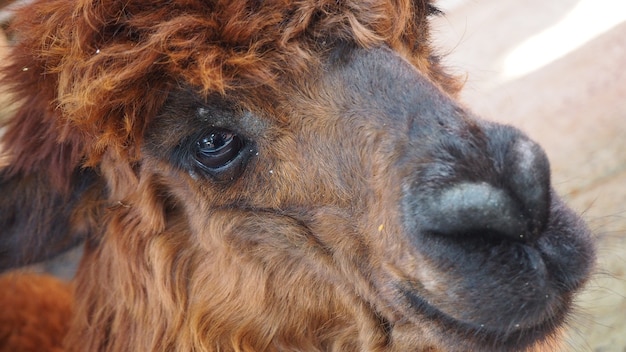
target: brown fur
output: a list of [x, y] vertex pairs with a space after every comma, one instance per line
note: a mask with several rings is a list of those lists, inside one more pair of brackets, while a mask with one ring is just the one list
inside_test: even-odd
[[0, 316], [0, 351], [7, 352], [63, 352], [62, 341], [69, 328], [72, 312], [72, 293], [68, 284], [48, 276], [37, 274], [16, 272], [0, 276], [0, 300], [3, 312]]
[[[408, 315], [413, 303], [400, 295], [398, 283], [454, 295], [461, 279], [429, 262], [405, 232], [397, 200], [404, 196], [401, 186], [413, 169], [395, 167], [402, 162], [397, 144], [405, 125], [382, 128], [395, 122], [376, 116], [377, 111], [358, 111], [376, 123], [359, 125], [351, 115], [338, 119], [345, 112], [338, 95], [348, 91], [328, 63], [338, 46], [395, 55], [398, 71], [422, 75], [429, 84], [424, 91], [444, 107], [461, 85], [442, 70], [428, 40], [428, 15], [435, 11], [427, 0], [332, 1], [328, 0], [216, 1], [183, 0], [177, 1], [55, 0], [38, 1], [19, 12], [13, 25], [17, 42], [4, 75], [21, 107], [7, 123], [3, 139], [9, 164], [0, 174], [11, 196], [0, 202], [0, 209], [9, 209], [9, 201], [28, 209], [29, 201], [20, 204], [19, 189], [32, 189], [39, 222], [56, 230], [36, 232], [31, 241], [14, 240], [28, 249], [50, 245], [52, 255], [79, 238], [87, 241], [75, 282], [75, 299], [69, 332], [64, 341], [65, 351], [458, 351], [463, 341], [480, 347], [483, 331], [457, 329], [453, 323], [424, 314]], [[186, 106], [218, 107], [226, 101], [237, 107], [226, 111], [257, 144], [249, 148], [257, 152], [241, 177], [214, 181], [176, 165], [168, 156], [200, 127]], [[542, 329], [531, 327], [519, 335], [530, 352], [556, 347], [563, 317], [556, 312]], [[483, 138], [482, 125], [455, 109], [464, 138]], [[577, 281], [549, 307], [565, 307], [584, 280]], [[519, 327], [512, 326], [489, 342], [494, 346]], [[580, 256], [591, 263], [592, 252], [583, 245]], [[435, 158], [430, 156], [411, 163], [425, 166]], [[49, 256], [44, 250], [33, 258]]]
[[[15, 90], [30, 98], [19, 113], [23, 117], [46, 110], [45, 116], [17, 119], [21, 126], [9, 126], [6, 141], [9, 151], [19, 162], [11, 166], [16, 170], [28, 171], [38, 167], [46, 169], [57, 185], [68, 179], [67, 171], [75, 169], [86, 157], [87, 165], [96, 165], [105, 151], [130, 162], [137, 161], [144, 129], [164, 101], [166, 92], [182, 81], [196, 87], [204, 93], [238, 90], [261, 86], [269, 94], [282, 88], [284, 77], [302, 77], [308, 74], [324, 47], [319, 44], [324, 40], [355, 40], [361, 45], [372, 47], [385, 43], [407, 55], [407, 59], [449, 91], [458, 90], [457, 83], [445, 75], [431, 59], [426, 17], [429, 5], [424, 1], [346, 1], [295, 2], [275, 1], [253, 6], [243, 1], [218, 1], [209, 6], [200, 1], [182, 1], [172, 7], [160, 6], [158, 2], [137, 4], [114, 1], [99, 2], [59, 0], [36, 4], [37, 17], [26, 13], [17, 17], [14, 27], [19, 29], [23, 41], [13, 51], [14, 64], [8, 69], [7, 80], [16, 82]], [[47, 134], [28, 138], [24, 134], [34, 131]], [[25, 94], [35, 89], [41, 91], [40, 95]], [[31, 48], [39, 48], [36, 56], [32, 57]], [[152, 92], [145, 95], [146, 86]], [[34, 11], [30, 6], [24, 12]]]

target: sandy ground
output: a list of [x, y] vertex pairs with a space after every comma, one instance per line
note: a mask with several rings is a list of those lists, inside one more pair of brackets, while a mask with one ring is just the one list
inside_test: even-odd
[[[558, 192], [587, 220], [597, 237], [599, 262], [596, 274], [578, 301], [578, 314], [571, 320], [566, 351], [626, 352], [626, 15], [626, 1], [618, 0], [578, 0], [537, 0], [515, 1], [490, 0], [440, 1], [447, 14], [435, 22], [435, 43], [447, 55], [446, 62], [452, 70], [468, 78], [462, 98], [466, 105], [485, 118], [511, 124], [519, 127], [544, 146], [552, 163], [553, 181]], [[75, 252], [58, 261], [43, 267], [64, 277], [72, 276], [71, 264], [80, 254]], [[0, 119], [6, 106], [0, 94]], [[0, 36], [0, 65], [2, 61], [2, 40]]]

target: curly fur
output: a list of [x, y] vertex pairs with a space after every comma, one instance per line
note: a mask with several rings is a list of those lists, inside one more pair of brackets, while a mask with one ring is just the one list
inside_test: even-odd
[[[427, 1], [398, 0], [394, 1], [217, 1], [209, 3], [202, 1], [153, 2], [149, 4], [119, 1], [78, 1], [56, 0], [25, 7], [23, 15], [18, 14], [14, 27], [19, 29], [20, 44], [13, 51], [14, 62], [7, 72], [7, 84], [14, 82], [14, 90], [32, 100], [24, 102], [20, 115], [29, 116], [43, 110], [49, 113], [43, 118], [13, 119], [31, 126], [8, 127], [7, 147], [19, 162], [12, 165], [15, 170], [30, 170], [36, 167], [50, 170], [49, 174], [59, 184], [68, 179], [67, 172], [81, 164], [96, 165], [106, 149], [130, 161], [137, 161], [144, 129], [163, 103], [168, 91], [180, 83], [193, 85], [205, 94], [261, 86], [270, 94], [284, 84], [280, 79], [305, 76], [325, 48], [321, 43], [344, 40], [354, 41], [364, 46], [372, 47], [385, 43], [406, 53], [416, 66], [450, 91], [457, 89], [458, 84], [437, 67], [429, 43], [426, 17], [431, 8]], [[57, 131], [58, 136], [38, 135], [28, 139], [19, 131], [37, 131], [41, 134]], [[35, 89], [41, 92], [37, 97], [27, 93]]]

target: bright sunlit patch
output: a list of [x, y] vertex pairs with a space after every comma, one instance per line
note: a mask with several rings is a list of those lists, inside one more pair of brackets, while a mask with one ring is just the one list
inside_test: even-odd
[[465, 0], [439, 0], [435, 2], [436, 6], [445, 12], [449, 12], [467, 1]]
[[595, 37], [609, 30], [622, 22], [626, 21], [626, 0], [581, 0], [562, 20], [551, 27], [523, 42], [506, 57], [503, 66], [503, 75], [505, 80], [522, 76], [538, 69], [564, 56], [568, 53], [578, 48]]

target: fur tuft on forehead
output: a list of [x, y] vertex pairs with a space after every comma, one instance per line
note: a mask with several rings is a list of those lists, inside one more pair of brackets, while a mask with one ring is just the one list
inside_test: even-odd
[[[27, 172], [40, 167], [59, 178], [79, 165], [97, 165], [106, 151], [132, 162], [138, 159], [145, 126], [156, 114], [172, 88], [181, 85], [196, 87], [201, 94], [226, 93], [233, 90], [248, 90], [273, 95], [290, 80], [303, 79], [331, 44], [340, 41], [366, 47], [387, 45], [402, 53], [420, 70], [448, 91], [457, 90], [457, 82], [441, 71], [429, 47], [427, 16], [438, 11], [426, 0], [279, 0], [259, 1], [221, 0], [209, 1], [191, 0], [165, 1], [75, 0], [73, 7], [67, 4], [72, 0], [50, 0], [30, 5], [17, 14], [14, 28], [20, 28], [12, 55], [13, 63], [4, 70], [4, 80], [12, 84], [23, 107], [7, 124], [8, 130], [4, 139], [15, 171]], [[23, 138], [31, 134], [37, 138]]]

